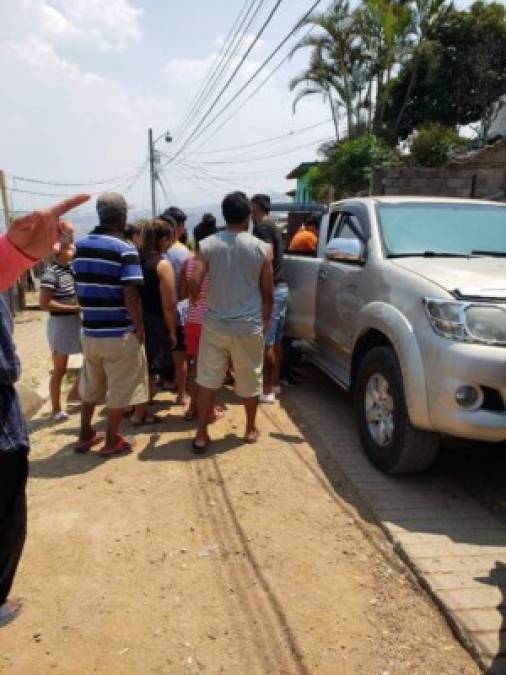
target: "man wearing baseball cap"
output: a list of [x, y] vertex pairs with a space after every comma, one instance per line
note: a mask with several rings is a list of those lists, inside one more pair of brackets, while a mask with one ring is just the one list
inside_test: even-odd
[[103, 193], [97, 200], [98, 226], [90, 234], [76, 241], [76, 254], [73, 264], [78, 298], [82, 311], [82, 342], [84, 361], [81, 373], [80, 390], [82, 401], [80, 438], [75, 448], [76, 452], [85, 453], [102, 440], [91, 425], [96, 405], [105, 399], [107, 407], [107, 426], [105, 443], [99, 453], [103, 457], [131, 452], [131, 445], [119, 432], [126, 406], [144, 404], [149, 399], [147, 365], [143, 347], [144, 333], [141, 304], [138, 286], [144, 283], [138, 253], [134, 246], [124, 240], [128, 205], [120, 193]]

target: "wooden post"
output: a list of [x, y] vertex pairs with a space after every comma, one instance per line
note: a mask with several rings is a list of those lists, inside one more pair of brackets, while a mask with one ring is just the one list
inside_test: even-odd
[[[4, 171], [0, 169], [0, 191], [4, 216], [5, 230], [9, 228], [11, 219], [10, 212], [7, 189], [6, 179]], [[12, 313], [15, 314], [16, 304], [16, 292], [15, 287], [10, 287], [7, 292], [10, 308]]]

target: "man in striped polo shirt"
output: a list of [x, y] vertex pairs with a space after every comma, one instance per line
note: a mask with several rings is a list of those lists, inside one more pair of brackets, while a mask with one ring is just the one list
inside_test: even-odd
[[118, 433], [126, 406], [145, 403], [148, 399], [148, 377], [144, 348], [144, 330], [138, 286], [144, 283], [137, 250], [123, 238], [127, 216], [127, 202], [118, 193], [105, 193], [96, 200], [99, 224], [91, 233], [76, 242], [76, 254], [73, 264], [78, 298], [82, 313], [82, 342], [84, 361], [80, 383], [80, 393], [82, 398], [81, 433], [75, 451], [84, 453], [101, 440], [91, 425], [96, 404], [105, 399], [108, 410], [105, 444], [98, 454], [105, 456], [129, 452], [132, 446]]

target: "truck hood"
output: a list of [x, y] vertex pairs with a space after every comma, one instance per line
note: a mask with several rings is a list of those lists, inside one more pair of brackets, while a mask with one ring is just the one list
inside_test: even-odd
[[506, 258], [476, 257], [478, 258], [401, 258], [390, 261], [396, 266], [416, 274], [436, 284], [445, 290], [460, 298], [487, 299], [497, 299], [506, 300]]

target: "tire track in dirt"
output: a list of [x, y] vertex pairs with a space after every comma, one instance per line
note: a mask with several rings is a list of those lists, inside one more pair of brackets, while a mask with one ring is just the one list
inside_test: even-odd
[[[225, 594], [231, 587], [240, 603], [240, 609], [247, 624], [250, 640], [256, 647], [254, 657], [258, 660], [263, 672], [309, 674], [305, 664], [301, 662], [301, 649], [280, 603], [249, 544], [247, 535], [242, 527], [227, 486], [216, 455], [206, 460], [207, 473], [199, 464], [195, 465], [197, 487], [196, 492], [199, 496], [204, 513], [203, 518], [210, 524], [214, 538], [223, 552], [228, 550], [234, 543], [234, 549], [242, 550], [242, 557], [248, 567], [248, 572], [241, 573], [241, 566], [236, 566], [225, 559], [224, 570], [230, 579]], [[280, 646], [279, 634], [286, 640], [290, 660]], [[251, 581], [247, 580], [250, 574], [257, 583], [253, 588], [261, 588], [261, 593], [251, 591]], [[210, 503], [215, 504], [209, 508]]]

